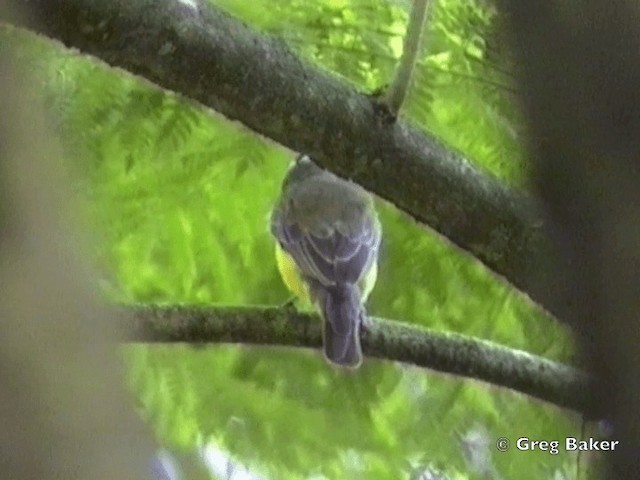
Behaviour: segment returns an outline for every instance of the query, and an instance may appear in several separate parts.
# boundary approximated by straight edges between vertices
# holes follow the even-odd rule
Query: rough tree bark
[[[18,4],[28,3],[38,13],[40,23],[10,21],[24,26],[153,82],[212,108],[233,120],[238,120],[256,132],[292,149],[309,154],[324,166],[344,177],[349,177],[369,190],[388,200],[420,222],[427,224],[553,312],[562,318],[563,306],[547,302],[546,290],[553,279],[546,276],[549,253],[537,207],[532,199],[482,172],[459,154],[441,145],[435,138],[403,121],[389,123],[379,116],[370,98],[293,54],[281,41],[255,31],[216,8],[199,1],[149,0],[8,0]]]
[[[477,379],[520,392],[562,407],[584,412],[588,404],[589,379],[584,373],[570,367],[515,349],[454,333],[437,332],[399,322],[373,318],[361,338],[365,356],[409,363],[443,372]],[[159,306],[148,305],[137,307],[123,308],[120,313],[122,324],[130,333],[129,340],[144,342],[185,342],[191,344],[203,342],[241,343],[319,348],[322,344],[321,322],[315,315],[297,312],[293,309],[258,307],[227,307]]]

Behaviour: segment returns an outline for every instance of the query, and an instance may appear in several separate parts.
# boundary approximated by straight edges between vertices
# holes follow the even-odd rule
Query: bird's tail
[[[360,342],[360,328],[364,312],[358,288],[351,284],[343,284],[330,287],[324,287],[318,299],[319,306],[324,320],[323,335],[325,356],[330,362],[343,367],[357,368],[362,363],[362,354]]]

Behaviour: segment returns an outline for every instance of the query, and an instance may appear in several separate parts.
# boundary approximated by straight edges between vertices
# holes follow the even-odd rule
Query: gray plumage
[[[325,355],[332,362],[340,365],[355,367],[360,364],[362,356],[360,346],[360,326],[364,317],[363,298],[368,292],[363,291],[365,276],[376,262],[381,238],[381,228],[374,209],[372,197],[363,189],[354,183],[342,179],[318,167],[307,156],[301,156],[285,178],[281,197],[272,214],[271,221],[271,230],[283,249],[294,259],[300,273],[306,282],[311,298],[319,308],[325,321],[323,329]]]

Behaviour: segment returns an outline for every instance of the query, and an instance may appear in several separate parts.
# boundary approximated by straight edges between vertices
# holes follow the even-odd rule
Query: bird
[[[276,262],[281,276],[287,288],[304,302],[315,306],[323,319],[323,352],[326,359],[336,366],[357,369],[362,363],[362,352],[360,340],[361,327],[366,318],[364,305],[376,282],[382,230],[372,196],[360,186],[321,168],[307,155],[299,155],[285,177],[279,198],[271,213],[270,230],[276,241]]]

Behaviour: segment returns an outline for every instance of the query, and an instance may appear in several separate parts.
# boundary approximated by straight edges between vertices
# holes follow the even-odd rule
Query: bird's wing
[[[374,212],[361,215],[356,219],[350,219],[349,225],[342,224],[340,220],[333,222],[325,222],[320,229],[314,230],[300,224],[286,206],[275,210],[272,217],[271,230],[284,250],[292,256],[302,274],[309,279],[314,280],[324,286],[330,286],[347,283],[356,284],[369,269],[376,259],[381,237],[380,227]]]

